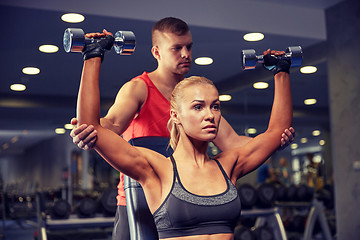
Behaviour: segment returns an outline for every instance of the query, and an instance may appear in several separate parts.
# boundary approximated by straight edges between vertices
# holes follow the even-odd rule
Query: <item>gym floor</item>
[[[1,228],[0,235],[0,239],[9,240],[32,240],[36,239],[36,230],[37,232],[36,225],[36,221],[22,221],[6,220],[6,221],[2,223]]]
[[[7,220],[2,223],[0,233],[0,240],[41,240],[41,238],[38,234],[36,223],[36,219],[31,220],[20,220],[22,221]],[[81,240],[111,240],[111,232],[107,231],[106,233],[103,231],[94,231],[85,233],[83,232],[80,233],[76,230],[71,233],[64,231],[60,231],[51,235],[49,233],[47,237],[50,240],[68,240],[72,239]]]

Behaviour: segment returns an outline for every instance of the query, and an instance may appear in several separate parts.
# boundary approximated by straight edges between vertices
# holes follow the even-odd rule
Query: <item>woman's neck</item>
[[[181,137],[180,135],[179,141],[173,155],[174,155],[174,158],[180,161],[190,161],[199,167],[204,166],[205,162],[209,160],[209,158],[207,154],[208,142],[195,140],[188,137]]]

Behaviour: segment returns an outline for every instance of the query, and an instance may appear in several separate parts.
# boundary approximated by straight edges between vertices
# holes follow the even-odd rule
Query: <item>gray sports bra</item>
[[[227,189],[221,194],[209,196],[201,196],[191,193],[184,188],[180,180],[177,170],[174,158],[170,156],[173,165],[174,175],[173,185],[170,192],[160,207],[155,211],[153,215],[160,239],[175,237],[198,235],[226,233],[233,233],[234,228],[240,215],[241,209],[241,205],[237,190],[230,180],[219,162],[215,160],[223,174],[224,178],[227,183]]]

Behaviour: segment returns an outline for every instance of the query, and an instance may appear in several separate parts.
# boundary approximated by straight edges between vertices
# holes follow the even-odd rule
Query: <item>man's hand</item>
[[[97,137],[97,132],[92,125],[87,126],[89,125],[83,124],[77,127],[78,122],[76,118],[72,118],[74,119],[71,119],[71,123],[74,127],[75,128],[71,131],[70,135],[73,139],[73,143],[77,145],[80,148],[84,150],[89,150],[93,148],[95,144]]]
[[[291,126],[289,129],[285,129],[285,130],[282,135],[281,141],[281,145],[280,150],[282,150],[288,146],[292,142],[293,142],[295,135],[295,131]]]

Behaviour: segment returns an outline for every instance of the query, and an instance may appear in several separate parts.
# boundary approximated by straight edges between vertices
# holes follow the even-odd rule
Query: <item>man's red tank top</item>
[[[166,137],[170,138],[169,132],[167,128],[167,123],[170,117],[170,102],[163,96],[150,79],[147,72],[144,72],[143,74],[132,79],[131,81],[137,79],[144,81],[147,87],[147,97],[141,109],[139,114],[135,117],[129,126],[123,134],[123,138],[127,141],[134,138],[154,136]],[[120,173],[120,181],[118,185],[117,205],[121,205],[126,206],[123,175],[124,174]]]

